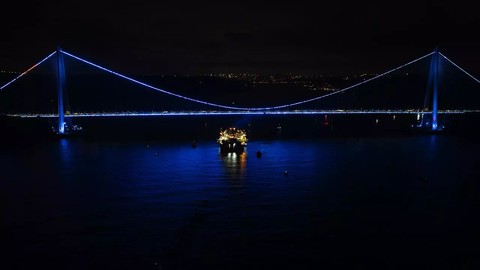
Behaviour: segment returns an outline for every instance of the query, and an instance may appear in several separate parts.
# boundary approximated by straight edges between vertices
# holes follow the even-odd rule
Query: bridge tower
[[[64,95],[65,78],[66,78],[65,74],[65,70],[62,50],[61,49],[60,47],[57,47],[56,56],[57,61],[56,65],[57,69],[57,75],[58,109],[58,134],[62,135],[65,134],[65,130],[64,109]]]
[[[438,98],[439,76],[439,52],[437,47],[432,55],[426,94],[425,97],[424,111],[428,111],[428,109],[431,105],[432,112],[431,113],[431,117],[427,117],[427,121],[424,117],[424,113],[423,112],[420,124],[417,127],[430,130],[434,132],[439,130],[438,119]]]
[[[433,55],[432,56],[432,62],[431,71],[433,78],[433,87],[432,108],[432,124],[431,128],[433,132],[434,131],[438,130],[438,121],[437,116],[438,109],[437,105],[438,101],[438,65],[439,55],[438,48],[436,48]]]

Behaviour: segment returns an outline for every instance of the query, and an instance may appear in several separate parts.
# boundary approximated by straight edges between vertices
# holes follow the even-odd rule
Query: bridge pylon
[[[438,47],[437,47],[434,52],[432,56],[432,69],[434,70],[431,70],[433,78],[433,87],[432,108],[432,123],[431,127],[432,131],[434,131],[438,130],[438,78],[438,74],[439,56]]]
[[[431,106],[431,116],[426,119],[424,117],[426,113],[422,113],[422,117],[421,122],[418,127],[423,129],[427,129],[434,132],[441,130],[444,127],[438,123],[438,99],[439,77],[439,58],[440,54],[437,47],[432,54],[430,66],[429,77],[425,99],[425,102],[423,111],[425,112],[429,111],[429,107]]]
[[[57,82],[58,104],[58,126],[57,133],[61,135],[65,134],[65,129],[64,108],[64,94],[65,80],[66,78],[65,73],[65,69],[62,51],[60,47],[57,47],[56,56],[56,62]]]

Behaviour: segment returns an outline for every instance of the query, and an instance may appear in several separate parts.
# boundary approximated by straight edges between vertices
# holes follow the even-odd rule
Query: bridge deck
[[[309,115],[324,114],[328,115],[339,114],[430,114],[433,112],[429,111],[424,112],[417,110],[303,110],[281,111],[247,111],[178,111],[148,112],[116,112],[106,113],[83,113],[65,114],[65,117],[131,117],[154,116],[199,116],[220,115],[218,116],[227,115]],[[58,117],[58,114],[6,114],[6,116],[12,117],[29,118],[40,117],[49,118]],[[480,110],[439,110],[438,114],[454,114],[475,113],[479,113]]]

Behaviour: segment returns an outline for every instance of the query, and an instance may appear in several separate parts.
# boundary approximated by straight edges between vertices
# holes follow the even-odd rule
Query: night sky
[[[85,0],[32,3],[16,1],[2,7],[0,45],[0,69],[5,70],[23,71],[54,50],[58,45],[67,51],[120,72],[132,74],[199,74],[224,72],[271,73],[340,74],[379,73],[431,52],[437,45],[441,51],[470,72],[480,74],[480,37],[478,33],[480,17],[474,3],[462,4],[458,1],[341,1],[317,1],[313,2],[291,1],[259,2],[235,1],[210,2],[198,1],[191,3],[180,1],[98,1]]]

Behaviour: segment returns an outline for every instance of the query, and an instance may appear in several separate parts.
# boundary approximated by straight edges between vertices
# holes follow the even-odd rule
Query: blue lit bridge
[[[198,115],[200,116],[217,115],[221,116],[230,115],[314,115],[318,114],[320,115],[365,114],[390,114],[394,115],[409,114],[424,114],[429,112],[418,110],[283,110],[263,111],[239,110],[237,111],[196,111],[154,112],[123,112],[101,113],[77,113],[65,115],[65,117],[132,117],[164,116],[194,116]],[[8,116],[13,117],[28,118],[45,117],[54,118],[58,117],[58,114],[8,114]],[[437,114],[455,114],[476,113],[480,112],[480,110],[438,110]]]
[[[0,100],[8,99],[9,108],[1,108],[0,112],[7,117],[32,118],[58,118],[58,133],[62,134],[66,132],[66,120],[81,117],[134,117],[244,115],[311,115],[356,114],[391,114],[395,115],[414,114],[421,116],[420,126],[433,130],[441,128],[438,122],[438,115],[453,114],[480,113],[480,107],[477,101],[480,97],[479,80],[437,50],[385,72],[362,80],[325,94],[283,104],[264,106],[241,106],[227,105],[165,90],[149,82],[116,72],[58,48],[58,49],[16,77],[7,81],[0,88]],[[76,110],[67,103],[75,99],[71,91],[76,88],[77,98],[90,95],[86,100],[90,103],[100,98],[97,94],[99,88],[117,88],[120,81],[133,87],[123,96],[124,100],[134,101],[137,96],[144,96],[143,100],[136,103],[139,107],[146,103],[150,104],[149,108],[138,110],[124,102],[114,108],[109,108],[100,112],[92,112],[92,108],[87,105]],[[83,79],[71,84],[70,71],[79,66],[90,68],[116,79],[114,85],[102,84],[93,91],[91,86],[86,84],[90,79],[91,72],[83,72]],[[29,110],[28,106],[15,107],[17,98],[26,97],[31,104],[38,105],[32,100],[44,94],[49,96],[49,108],[41,110]],[[18,89],[20,96],[14,97],[15,87],[18,83],[22,89],[45,88],[52,91],[38,91],[33,93]],[[21,86],[21,83],[41,68],[46,72],[37,74],[34,84]],[[116,95],[121,95],[114,92],[109,94],[101,106],[108,106],[117,99]],[[421,85],[415,87],[409,83],[414,74],[424,74],[418,76]],[[461,81],[461,87],[451,85],[451,81]],[[399,91],[392,88],[392,84],[401,86]],[[398,78],[406,79],[399,82]],[[387,81],[397,79],[392,83]],[[47,77],[51,80],[46,83]],[[10,97],[5,97],[9,93]]]

